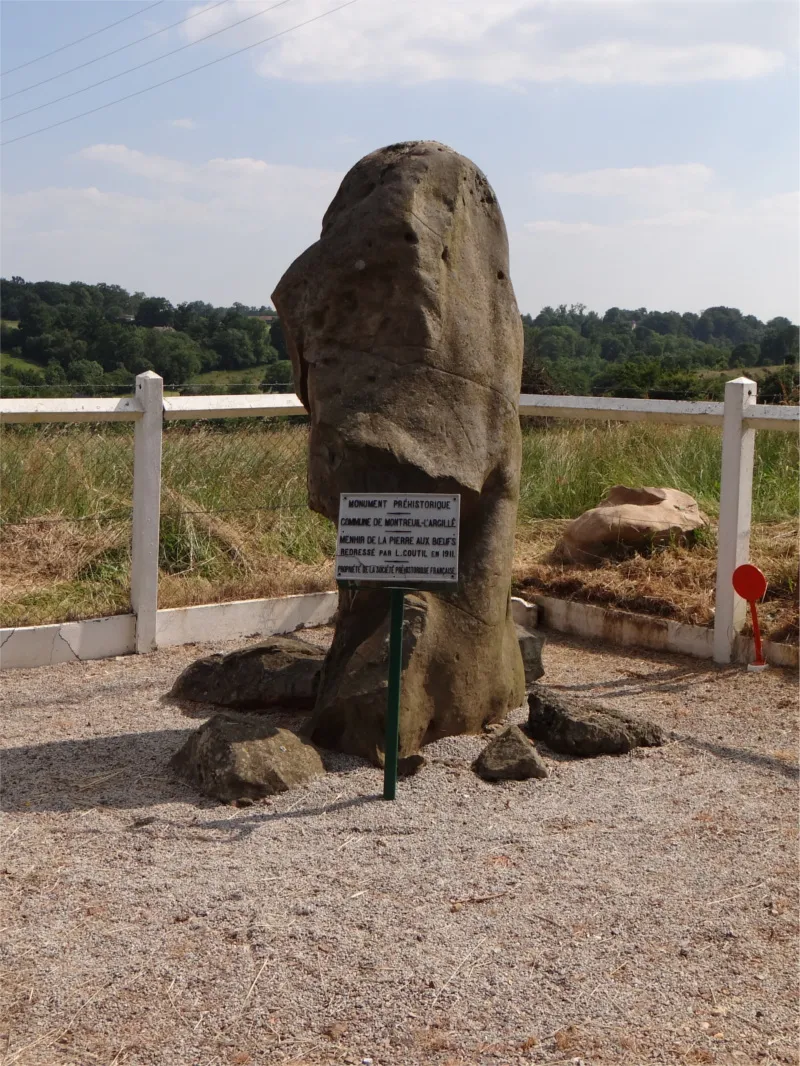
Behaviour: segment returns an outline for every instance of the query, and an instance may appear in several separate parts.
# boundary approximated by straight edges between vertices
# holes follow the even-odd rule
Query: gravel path
[[[520,1063],[797,1063],[796,679],[780,670],[754,675],[674,656],[616,652],[554,637],[545,651],[546,682],[650,717],[684,738],[631,756],[581,761],[546,755],[549,780],[489,785],[468,769],[484,738],[448,739],[425,749],[431,764],[401,785],[396,805],[380,801],[381,773],[352,759],[311,786],[242,810],[204,801],[170,776],[165,763],[197,722],[162,697],[184,665],[211,647],[184,647],[143,657],[13,672],[3,676],[3,790],[0,823],[0,1060],[4,1065],[225,1066],[369,1064],[376,1066],[509,1066]]]

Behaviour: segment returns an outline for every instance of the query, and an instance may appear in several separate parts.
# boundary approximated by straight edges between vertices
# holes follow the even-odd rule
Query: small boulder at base
[[[473,768],[478,775],[488,781],[507,780],[524,780],[532,778],[546,778],[548,774],[547,767],[534,746],[517,725],[511,725],[492,738],[473,764]]]
[[[214,704],[241,710],[253,710],[278,706],[288,710],[310,709],[314,705],[325,655],[321,648],[291,636],[273,636],[263,642],[226,654],[217,654],[195,661],[179,675],[170,693],[175,698]]]
[[[573,756],[588,757],[610,754],[624,754],[639,746],[657,746],[663,744],[663,732],[656,724],[581,698],[555,696],[541,688],[528,695],[529,712],[528,731],[532,738],[547,745],[552,751]]]
[[[224,712],[211,718],[192,734],[183,746],[173,757],[170,764],[177,773],[205,794],[228,803],[243,799],[255,800],[302,785],[325,772],[320,752],[310,741],[286,729],[273,726],[260,717],[236,712]]]
[[[589,563],[635,551],[645,551],[671,543],[686,546],[693,542],[696,531],[709,523],[693,496],[672,488],[634,488],[618,485],[612,488],[604,500],[569,523],[554,550],[554,556],[569,561]]]
[[[544,675],[544,669],[542,661],[542,652],[545,642],[545,637],[542,632],[530,630],[517,623],[516,631],[523,663],[526,689]]]

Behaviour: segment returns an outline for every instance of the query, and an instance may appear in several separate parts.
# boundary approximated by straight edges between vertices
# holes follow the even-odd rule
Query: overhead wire
[[[145,61],[130,68],[109,76],[89,85],[13,115],[2,119],[3,124],[20,118],[86,92],[131,73],[158,62],[219,35],[286,4],[296,2],[296,0],[277,0],[279,1],[237,21],[161,55]]]
[[[42,60],[48,58],[105,32],[153,8],[161,5],[166,0],[155,0],[155,1],[131,14],[104,27],[37,57],[0,73],[0,77],[15,72]]]
[[[62,72],[11,93],[4,94],[3,99],[8,100],[16,96],[20,95],[94,64],[177,27],[230,1],[228,0],[217,0],[217,2],[201,9],[180,20],[103,54]]]
[[[181,79],[192,74],[267,43],[355,4],[359,0],[348,0],[346,2],[258,41],[216,58],[189,70],[86,111],[2,142],[0,142],[0,148],[72,122]]]

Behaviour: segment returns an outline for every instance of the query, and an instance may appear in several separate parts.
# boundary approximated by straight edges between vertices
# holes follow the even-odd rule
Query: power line
[[[277,2],[229,25],[179,47],[169,52],[107,77],[97,82],[3,119],[2,123],[9,122],[61,102],[131,73],[183,51],[251,20],[288,3],[295,2],[295,0],[279,0]]]
[[[85,36],[61,46],[52,51],[37,57],[8,70],[2,72],[1,77],[24,68],[83,42],[131,19],[163,3],[165,0],[154,0],[156,1],[123,18]]]
[[[74,67],[9,94],[5,94],[3,99],[7,100],[27,92],[89,66],[109,57],[177,27],[230,1],[228,0],[217,0],[217,2],[199,10],[183,19],[153,32],[129,43],[121,46],[93,59],[87,61]]]
[[[329,10],[251,44],[224,55],[183,73],[164,80],[79,114],[0,143],[0,148],[95,113],[178,80],[191,74],[207,68],[229,58],[260,46],[339,11],[355,4],[359,0],[349,0]]]

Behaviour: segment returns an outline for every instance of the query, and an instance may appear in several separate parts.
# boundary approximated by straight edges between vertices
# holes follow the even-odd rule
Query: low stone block
[[[624,754],[639,746],[657,746],[663,743],[663,733],[659,726],[647,720],[583,699],[552,694],[542,687],[530,693],[528,697],[529,716],[528,721],[528,733],[535,740],[541,741],[554,752],[582,757],[591,757],[608,754]]]
[[[478,775],[487,780],[524,780],[532,778],[546,778],[548,774],[547,767],[534,746],[517,725],[512,725],[493,737],[475,761],[473,768]]]
[[[320,673],[325,656],[323,649],[292,636],[273,636],[261,643],[226,654],[217,654],[195,661],[182,672],[175,682],[170,694],[177,698],[209,703],[242,710],[257,710],[278,706],[285,710],[309,709],[313,706],[319,684]]]
[[[273,726],[258,716],[229,712],[225,712],[211,718],[192,734],[171,760],[171,768],[205,794],[228,803],[243,799],[255,800],[302,785],[325,772],[320,752],[310,741],[286,729]]]

